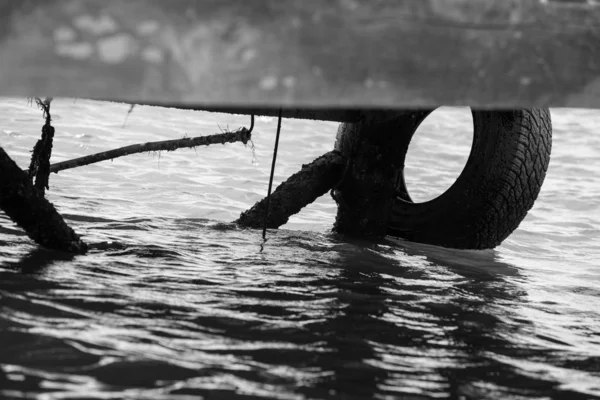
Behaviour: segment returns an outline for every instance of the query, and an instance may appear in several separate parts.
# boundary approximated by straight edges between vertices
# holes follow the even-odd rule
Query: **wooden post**
[[[272,208],[267,223],[268,228],[277,228],[286,223],[290,217],[325,193],[330,190],[339,207],[333,231],[340,233],[359,236],[386,236],[393,202],[396,197],[406,197],[408,194],[398,192],[398,187],[402,188],[404,161],[411,135],[405,133],[412,133],[432,110],[411,110],[409,111],[373,111],[361,112],[357,123],[345,123],[340,125],[334,151],[325,154],[303,168],[279,186],[271,197]],[[241,215],[235,222],[244,227],[261,228],[266,211],[266,198]]]
[[[359,122],[340,124],[335,148],[342,153],[348,165],[338,187],[333,190],[332,196],[338,204],[338,211],[333,230],[340,233],[361,236],[386,236],[392,204],[395,197],[402,194],[396,192],[396,187],[403,178],[404,156],[410,137],[402,133],[406,131],[412,131],[432,111],[428,110],[420,111],[393,112],[386,111],[365,113]]]
[[[25,230],[28,236],[37,243],[45,247],[56,250],[74,253],[85,253],[87,249],[86,245],[80,238],[65,222],[62,217],[48,200],[44,198],[43,194],[33,186],[28,177],[0,146],[0,208],[18,225]]]
[[[32,153],[30,165],[28,172],[30,180],[35,180],[34,186],[43,194],[49,187],[50,161],[55,130],[51,123],[50,105],[53,98],[49,97],[44,100],[37,98],[35,100],[36,104],[43,110],[43,114],[45,119],[45,123],[42,128],[42,134],[41,139],[36,142]]]

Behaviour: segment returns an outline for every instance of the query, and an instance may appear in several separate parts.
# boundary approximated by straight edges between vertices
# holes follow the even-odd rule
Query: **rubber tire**
[[[496,247],[517,228],[533,205],[541,189],[550,160],[552,130],[549,109],[533,109],[531,110],[485,111],[472,110],[474,125],[473,144],[466,166],[457,180],[445,193],[430,201],[422,203],[413,203],[405,186],[403,178],[399,180],[398,193],[391,212],[388,234],[412,241],[460,249],[483,249]],[[406,151],[414,131],[403,133],[409,135],[402,157],[406,158]]]

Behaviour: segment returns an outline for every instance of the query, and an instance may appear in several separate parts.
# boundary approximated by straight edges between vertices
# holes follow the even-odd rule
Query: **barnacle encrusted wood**
[[[50,161],[52,150],[55,130],[51,123],[50,105],[53,98],[46,98],[44,101],[37,97],[34,101],[43,111],[45,122],[42,128],[42,136],[36,143],[33,149],[28,173],[30,180],[34,181],[34,185],[43,195],[49,187]]]
[[[49,166],[49,172],[57,173],[63,170],[79,167],[128,155],[145,152],[162,151],[173,151],[182,148],[193,148],[199,146],[208,146],[214,144],[221,144],[239,142],[246,144],[251,138],[251,132],[245,128],[240,128],[239,130],[220,134],[170,140],[143,143],[126,146],[119,148],[89,155],[66,161],[56,163]]]
[[[339,180],[344,167],[344,161],[340,152],[332,151],[319,157],[310,163],[302,166],[301,170],[291,176],[272,193],[270,201],[270,210],[267,221],[267,228],[276,229],[288,222],[289,217],[297,213],[303,208],[330,190]],[[262,228],[267,209],[267,198],[258,202],[250,209],[242,213],[239,219],[235,221],[240,226],[252,228]]]
[[[26,173],[25,174],[0,146],[0,208],[18,225],[23,229],[31,239],[41,245],[51,249],[75,253],[85,253],[88,247],[80,238],[65,222],[62,217],[40,191],[31,184]]]

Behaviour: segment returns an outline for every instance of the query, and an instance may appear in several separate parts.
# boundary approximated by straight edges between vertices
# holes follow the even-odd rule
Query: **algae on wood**
[[[302,166],[301,170],[291,176],[277,188],[270,196],[270,210],[267,221],[267,228],[276,229],[288,222],[289,217],[297,213],[307,205],[313,202],[319,197],[326,193],[338,182],[344,167],[343,159],[340,153],[336,151],[332,151],[325,154],[308,164]],[[267,210],[267,202],[266,198],[257,203],[250,209],[242,213],[239,219],[234,221],[241,226],[252,228],[262,228]]]
[[[0,146],[0,208],[19,226],[24,229],[28,236],[38,244],[51,249],[74,253],[85,253],[87,249],[86,245],[80,238],[67,224],[51,203],[44,197],[43,193],[32,185],[27,175],[8,155]]]
[[[220,134],[188,138],[143,143],[126,146],[119,148],[53,164],[49,166],[49,171],[55,173],[64,170],[79,167],[128,155],[145,152],[156,151],[173,151],[180,148],[191,148],[199,146],[206,146],[214,144],[221,144],[237,142],[241,142],[245,144],[251,139],[251,132],[245,128],[241,128],[233,132],[227,132]]]
[[[393,202],[396,197],[403,194],[397,192],[398,183],[403,179],[403,158],[401,153],[407,145],[405,132],[416,128],[431,111],[427,110],[400,112],[372,112],[364,114],[360,122],[341,124],[339,128],[336,147],[343,155],[347,163],[343,176],[332,194],[338,205],[338,211],[333,231],[349,235],[382,237],[387,234]]]
[[[32,152],[31,160],[28,174],[31,181],[35,182],[34,185],[43,195],[49,187],[50,159],[52,151],[53,141],[55,130],[51,123],[50,105],[53,98],[48,97],[44,101],[39,98],[35,98],[36,105],[43,110],[43,115],[45,119],[45,123],[42,128],[42,134],[41,139],[37,141]]]

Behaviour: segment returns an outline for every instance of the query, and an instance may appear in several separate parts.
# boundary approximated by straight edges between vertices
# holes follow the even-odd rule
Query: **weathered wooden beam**
[[[342,154],[334,150],[323,155],[312,162],[302,166],[301,170],[291,176],[272,193],[270,201],[270,210],[267,221],[267,228],[276,229],[288,222],[289,217],[297,213],[303,208],[330,190],[340,179],[344,166]],[[256,203],[251,209],[242,213],[239,219],[234,222],[243,227],[256,228],[262,228],[267,209],[267,203],[266,198]]]
[[[66,223],[50,202],[43,196],[42,192],[38,190],[32,185],[27,176],[7,154],[0,146],[0,208],[18,225],[23,229],[32,240],[41,245],[51,249],[75,253],[83,253],[87,250],[87,246],[79,237]]]
[[[251,132],[245,127],[235,131],[218,134],[188,138],[150,142],[130,145],[77,158],[56,163],[48,166],[48,172],[57,173],[63,170],[85,166],[91,164],[137,153],[163,151],[173,151],[182,148],[193,148],[201,146],[208,146],[214,144],[223,144],[228,143],[241,142],[245,145],[251,138]]]
[[[50,161],[52,150],[55,130],[51,123],[50,105],[53,98],[47,98],[44,100],[37,98],[35,100],[38,106],[43,109],[45,119],[45,123],[42,128],[42,136],[36,143],[33,149],[28,174],[30,180],[35,180],[34,187],[40,191],[42,196],[49,187]]]
[[[72,96],[142,103],[179,104],[201,107],[223,106],[266,107],[387,108],[432,107],[440,105],[469,105],[477,107],[600,107],[600,7],[594,2],[558,0],[241,0],[51,0],[8,0],[0,2],[0,96]]]

